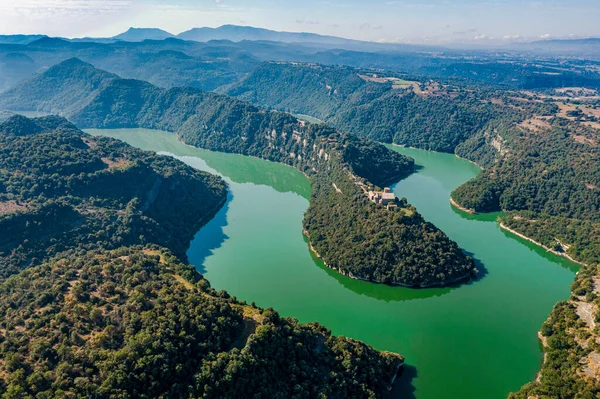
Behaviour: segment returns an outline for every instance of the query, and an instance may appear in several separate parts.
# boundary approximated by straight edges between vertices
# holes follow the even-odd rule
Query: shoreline
[[[466,158],[460,156],[455,153],[449,153],[440,151],[428,150],[421,148],[399,144],[393,143],[392,141],[391,145],[403,148],[413,149],[418,150],[437,153],[453,155],[458,158],[473,164],[483,171],[486,169],[484,168],[475,162]]]
[[[476,214],[476,211],[473,209],[471,209],[463,207],[450,197],[449,201],[452,206],[459,210],[469,214],[474,215]]]
[[[478,167],[481,171],[485,171],[485,168],[484,168],[480,165],[473,161],[466,158],[460,156],[456,154],[454,154],[456,157],[462,160],[469,162]]]
[[[513,234],[538,246],[544,249],[548,252],[552,253],[558,256],[563,257],[573,262],[582,266],[587,266],[587,264],[576,260],[569,255],[563,252],[563,253],[554,250],[538,242],[531,238],[526,236],[523,234],[508,227],[500,222],[499,224],[500,228]]]
[[[320,260],[321,260],[326,267],[346,277],[356,280],[374,284],[388,285],[394,287],[400,287],[412,289],[447,288],[445,287],[450,287],[459,283],[469,281],[473,278],[472,272],[465,276],[454,279],[444,283],[439,283],[427,285],[411,285],[399,283],[388,283],[371,280],[355,276],[352,273],[341,270],[327,264],[322,257],[313,246],[311,242],[307,231],[303,229],[303,234],[307,239],[310,251]]]

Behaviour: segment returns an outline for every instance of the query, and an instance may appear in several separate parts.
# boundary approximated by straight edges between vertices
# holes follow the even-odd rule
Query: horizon
[[[259,0],[250,5],[241,0],[176,0],[167,4],[158,0],[0,0],[0,34],[42,34],[54,37],[78,38],[87,37],[113,37],[124,32],[130,27],[142,27],[162,29],[175,35],[191,29],[205,27],[214,28],[225,25],[247,26],[283,32],[308,33],[372,42],[418,44],[498,44],[553,39],[573,39],[599,37],[600,31],[596,22],[600,16],[600,7],[592,0],[578,0],[575,5],[567,0],[546,0],[519,2],[515,0],[494,0],[480,4],[474,0],[459,0],[452,3],[446,0],[430,0],[418,4],[411,0],[381,0],[367,4],[356,0],[309,1],[301,3],[295,0],[280,2],[273,0]]]
[[[501,42],[489,41],[445,42],[435,43],[399,42],[387,41],[372,41],[318,33],[309,31],[276,30],[263,27],[248,25],[224,24],[216,27],[204,26],[197,26],[181,31],[173,32],[162,28],[150,26],[131,26],[114,34],[106,36],[63,36],[53,35],[41,32],[27,33],[0,33],[0,36],[41,36],[50,38],[71,40],[76,39],[112,39],[131,30],[158,30],[170,34],[174,38],[178,38],[178,35],[196,29],[217,29],[229,26],[265,30],[277,33],[308,34],[347,40],[361,41],[366,43],[385,44],[423,45],[428,46],[460,45],[493,46],[521,43],[525,44],[529,43],[559,40],[573,40],[600,39],[600,35],[582,36],[553,37],[523,38],[517,41],[503,41]],[[188,39],[179,39],[182,40],[190,40]]]

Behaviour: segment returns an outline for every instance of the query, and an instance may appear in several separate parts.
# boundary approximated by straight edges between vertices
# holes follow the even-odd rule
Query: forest
[[[482,129],[498,112],[498,106],[488,103],[473,95],[466,94],[439,96],[425,98],[414,93],[409,88],[394,88],[393,80],[368,77],[374,73],[345,67],[330,67],[319,65],[300,65],[293,63],[266,63],[261,65],[240,82],[225,88],[223,92],[258,105],[280,110],[306,114],[323,120],[335,127],[357,135],[388,143],[394,142],[408,146],[443,152],[454,152],[456,146]]]
[[[508,215],[502,219],[508,226],[551,248],[566,252],[583,263],[600,263],[599,245],[600,201],[600,156],[597,145],[599,134],[594,129],[555,118],[546,134],[530,134],[518,128],[508,129],[503,136],[511,155],[504,157],[473,180],[460,187],[452,193],[452,198],[464,207],[473,209],[478,212],[507,211]]]
[[[107,397],[168,398],[238,398],[241,394],[261,398],[300,398],[329,397],[380,398],[388,391],[404,360],[397,354],[380,352],[360,342],[337,336],[318,324],[300,325],[296,320],[280,317],[275,311],[240,302],[223,291],[217,293],[193,267],[185,263],[185,254],[192,236],[224,202],[227,188],[222,179],[196,170],[172,158],[142,151],[113,139],[89,136],[61,117],[31,119],[18,116],[0,124],[1,163],[0,228],[9,233],[1,236],[0,323],[0,395],[4,398]]]
[[[192,267],[183,264],[167,250],[149,246],[104,250],[72,250],[52,260],[26,270],[0,283],[0,395],[7,399],[28,397],[51,398],[57,397],[224,398],[254,397],[259,398],[380,398],[385,393],[401,367],[403,360],[399,355],[378,351],[358,341],[332,336],[330,331],[317,324],[301,325],[295,320],[281,317],[272,309],[265,310],[240,302],[223,292],[216,292]]]
[[[36,119],[15,116],[0,125],[0,228],[4,233],[0,237],[0,276],[4,278],[22,268],[69,249],[116,248],[125,245],[153,243],[170,248],[175,254],[183,259],[190,242],[198,227],[214,214],[225,201],[227,189],[223,179],[196,170],[170,158],[139,150],[116,140],[89,136],[64,119],[57,117],[47,117]]]
[[[453,191],[452,199],[465,208],[480,212],[525,212],[526,216],[511,213],[504,220],[514,229],[552,248],[556,247],[583,262],[598,262],[598,221],[600,205],[600,161],[597,149],[599,141],[598,130],[579,121],[558,116],[560,103],[541,93],[525,93],[459,84],[447,84],[398,75],[391,72],[378,72],[311,64],[271,62],[261,65],[239,83],[226,87],[226,93],[266,107],[311,115],[341,129],[380,141],[431,150],[454,153],[475,162],[484,168],[484,173]]]
[[[108,77],[103,89],[83,106],[65,108],[70,120],[82,127],[105,128],[125,128],[140,127],[175,132],[184,143],[205,149],[253,156],[294,166],[309,177],[313,183],[313,193],[305,221],[305,226],[310,226],[309,237],[318,238],[321,256],[327,264],[343,265],[342,270],[361,270],[360,276],[369,276],[373,281],[416,286],[443,285],[466,279],[474,272],[474,261],[467,256],[441,231],[421,217],[392,219],[385,209],[373,209],[364,192],[356,192],[358,184],[380,188],[412,173],[415,162],[371,140],[342,133],[324,125],[305,123],[288,114],[263,110],[238,100],[192,88],[160,89],[146,82],[134,80],[114,80]],[[316,237],[314,229],[322,229],[322,222],[310,220],[318,214],[312,211],[318,198],[327,193],[314,183],[319,176],[333,184],[332,170],[337,170],[341,179],[340,184],[346,181],[355,181],[347,199],[341,202],[344,212],[339,213],[340,220],[330,225],[339,227],[351,221],[366,218],[370,228],[352,231],[351,240],[335,239],[334,229],[324,230]],[[74,69],[81,75],[81,68],[88,70],[90,77],[95,78],[99,73],[91,65],[75,60],[69,60],[47,71],[51,75],[74,76],[69,70]],[[17,88],[3,97],[6,101],[18,99],[26,105],[33,97],[21,96],[23,89]],[[390,255],[391,239],[403,238],[403,257]],[[377,245],[377,236],[385,237],[387,245]],[[63,91],[52,92],[52,98],[63,98]],[[46,73],[35,79],[42,82],[50,78]],[[363,243],[371,242],[368,253],[364,251]],[[67,86],[84,88],[88,83]],[[320,202],[322,207],[332,206],[326,202]]]

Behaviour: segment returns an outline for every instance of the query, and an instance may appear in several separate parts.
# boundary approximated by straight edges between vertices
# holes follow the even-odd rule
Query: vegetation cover
[[[192,88],[161,89],[140,80],[111,80],[108,85],[86,104],[68,117],[80,126],[98,128],[126,128],[139,127],[176,132],[184,143],[205,149],[249,155],[294,166],[312,179],[328,183],[313,184],[314,190],[304,224],[310,239],[318,242],[319,254],[327,264],[347,274],[373,281],[423,287],[446,284],[469,278],[474,271],[474,262],[440,231],[414,212],[415,218],[392,218],[388,210],[368,202],[365,190],[384,186],[412,172],[414,161],[370,140],[341,133],[324,125],[309,124],[287,114],[262,110],[241,101]],[[331,202],[324,187],[349,184],[354,185],[342,201]],[[342,212],[335,213],[341,218],[333,223],[320,220],[328,209],[344,208]],[[97,72],[91,65],[72,60],[55,67],[68,69],[85,65],[95,77]],[[347,236],[344,240],[338,239],[342,232],[337,229],[348,225],[353,220],[363,220],[370,228],[357,225],[343,232]],[[394,254],[399,245],[403,250]]]
[[[598,261],[600,202],[600,161],[598,151],[599,135],[594,121],[595,103],[573,104],[563,92],[538,93],[501,90],[496,88],[435,82],[425,79],[405,80],[392,73],[361,70],[355,68],[279,62],[261,64],[242,81],[227,88],[226,93],[264,106],[311,115],[356,134],[382,141],[431,150],[452,152],[475,162],[485,168],[484,172],[453,192],[452,199],[464,208],[479,212],[509,211],[502,221],[504,225],[520,232],[551,248],[584,262]],[[572,109],[563,115],[561,109]]]
[[[323,120],[335,127],[357,135],[388,143],[394,143],[441,152],[453,152],[457,146],[485,127],[498,114],[498,107],[467,91],[462,91],[456,85],[449,89],[453,93],[445,93],[431,86],[426,89],[424,83],[415,82],[417,95],[412,85],[399,85],[395,82],[402,81],[393,74],[381,75],[346,67],[331,67],[319,65],[275,62],[262,64],[241,81],[222,90],[225,93],[262,106],[309,115]],[[437,90],[431,95],[425,94],[422,90]]]
[[[4,398],[106,397],[171,398],[235,398],[248,395],[259,398],[287,397],[379,398],[389,389],[404,360],[398,355],[378,351],[358,341],[332,336],[329,330],[317,324],[299,325],[296,320],[280,317],[275,311],[249,306],[213,289],[194,268],[181,262],[192,235],[223,203],[227,188],[221,179],[196,170],[173,159],[138,150],[116,140],[86,135],[60,117],[29,119],[17,116],[0,125],[0,146],[2,150],[0,220],[3,255],[1,262],[3,278],[0,284],[0,395]]]
[[[16,116],[0,125],[0,229],[3,233],[0,237],[0,276],[4,278],[22,268],[69,249],[115,248],[125,245],[153,243],[167,247],[183,259],[191,239],[201,224],[221,207],[226,198],[226,186],[222,179],[196,170],[170,158],[139,150],[116,140],[89,136],[61,117],[50,117],[32,119]]]
[[[558,252],[563,252],[584,263],[600,263],[600,153],[598,149],[599,136],[597,130],[558,119],[549,122],[550,128],[542,133],[528,131],[516,126],[503,135],[508,149],[506,155],[476,178],[462,186],[452,193],[452,198],[464,207],[473,209],[478,212],[509,211],[501,220],[503,224]]]
[[[264,310],[240,303],[223,292],[217,294],[192,267],[184,265],[166,250],[134,247],[115,250],[73,251],[41,265],[30,268],[0,284],[0,390],[3,398],[52,397],[223,398],[253,397],[258,398],[377,398],[382,396],[395,378],[403,360],[399,355],[379,351],[354,340],[332,336],[329,330],[317,324],[299,325],[296,320],[280,317],[273,309]]]

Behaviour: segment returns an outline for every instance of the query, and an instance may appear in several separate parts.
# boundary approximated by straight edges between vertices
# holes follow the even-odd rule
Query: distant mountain
[[[53,37],[44,36],[27,44],[28,46],[37,47],[56,48],[57,49],[63,47],[69,47],[70,43],[69,39],[65,39]]]
[[[118,78],[118,76],[95,68],[91,65],[76,58],[72,58],[47,70],[44,74],[38,75],[19,84],[7,91],[0,96],[0,109],[11,110],[35,110],[50,113],[69,113],[74,112],[86,105],[111,81]]]
[[[146,40],[163,40],[175,36],[166,31],[160,29],[154,28],[132,28],[127,31],[114,37],[113,39],[134,42],[140,42]]]
[[[528,43],[514,44],[511,47],[520,51],[529,51],[541,53],[547,53],[557,55],[554,53],[560,53],[560,55],[579,56],[585,57],[591,59],[596,59],[600,58],[600,38],[587,38],[583,39],[563,39],[541,40]]]
[[[245,40],[256,41],[271,41],[291,43],[339,44],[364,43],[359,41],[330,36],[325,36],[313,33],[293,32],[282,32],[246,26],[225,25],[217,28],[195,28],[180,34],[177,37],[181,39],[194,41],[205,42],[213,40],[228,40],[236,42]]]
[[[43,35],[25,35],[19,34],[17,35],[0,35],[0,44],[12,44],[25,45],[45,37],[47,36]]]

